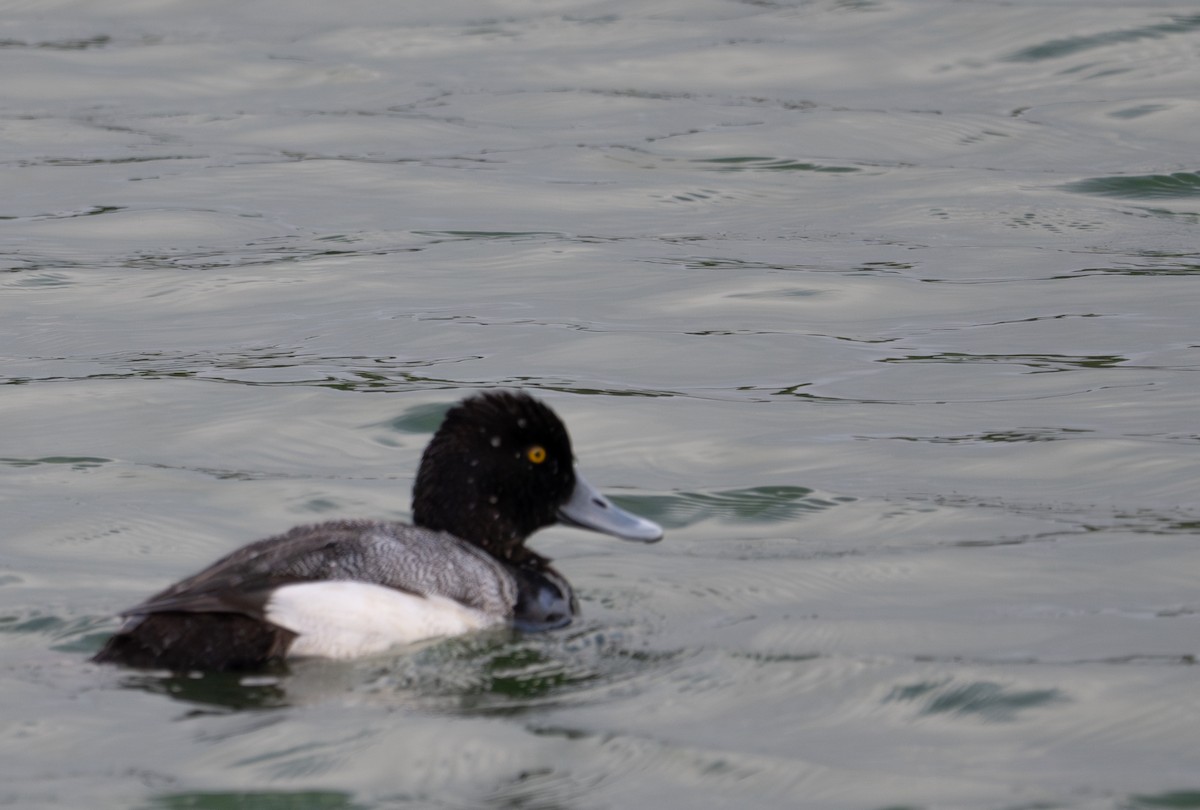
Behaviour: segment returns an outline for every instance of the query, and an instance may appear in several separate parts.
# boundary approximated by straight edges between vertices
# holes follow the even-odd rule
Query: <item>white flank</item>
[[[419,596],[372,584],[349,581],[326,581],[287,585],[276,590],[268,601],[265,613],[268,621],[299,634],[289,651],[289,656],[306,656],[344,659],[381,652],[391,647],[441,636],[457,635],[499,623],[504,619],[488,615],[441,596]]]

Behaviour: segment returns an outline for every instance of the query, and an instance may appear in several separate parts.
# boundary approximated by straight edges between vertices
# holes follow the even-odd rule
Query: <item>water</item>
[[[18,807],[261,808],[523,807],[1120,808],[1200,807],[1200,711],[1194,667],[1200,628],[1196,314],[1200,17],[1189,3],[736,2],[720,0],[396,3],[63,3],[9,3],[0,22],[0,246],[2,556],[0,568],[0,802]],[[243,543],[302,522],[347,516],[404,517],[418,455],[444,408],[470,391],[502,385],[536,390],[565,417],[590,480],[670,529],[663,544],[642,548],[563,528],[534,539],[579,589],[584,619],[547,635],[486,634],[348,664],[311,661],[254,677],[168,678],[87,664],[122,608]]]

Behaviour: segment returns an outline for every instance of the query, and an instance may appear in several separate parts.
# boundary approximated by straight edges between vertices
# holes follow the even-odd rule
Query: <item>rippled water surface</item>
[[[0,498],[0,803],[23,808],[822,808],[1200,808],[1200,525],[1198,277],[1200,273],[1200,13],[1194,3],[685,0],[513,0],[143,3],[10,2],[0,18]],[[565,417],[590,480],[669,528],[665,542],[644,548],[558,527],[534,539],[578,587],[585,616],[569,629],[543,635],[485,634],[352,663],[308,661],[252,677],[170,677],[88,664],[121,609],[243,543],[302,522],[348,516],[405,518],[416,460],[444,408],[471,391],[501,386],[534,389]]]

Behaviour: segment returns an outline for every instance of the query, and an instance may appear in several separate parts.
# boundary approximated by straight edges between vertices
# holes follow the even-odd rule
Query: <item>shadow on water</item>
[[[1024,366],[1034,370],[1029,373],[1039,373],[1069,371],[1084,368],[1111,368],[1128,363],[1128,358],[1118,355],[1086,355],[1076,356],[1045,354],[975,354],[956,352],[944,352],[930,355],[913,355],[880,359],[881,363],[910,363],[987,364],[991,363]]]
[[[404,707],[419,711],[472,716],[512,715],[565,702],[576,704],[602,700],[610,687],[656,671],[676,658],[677,654],[638,650],[621,629],[592,626],[566,631],[526,635],[507,629],[433,642],[401,650],[388,655],[350,661],[296,660],[251,673],[173,673],[121,670],[120,688],[164,696],[189,706],[187,717],[233,712],[268,710],[324,703],[334,697],[386,708]]]
[[[108,616],[65,617],[35,609],[29,609],[0,615],[0,634],[41,636],[52,651],[64,653],[84,653],[91,654],[97,651],[111,632],[112,618]],[[0,575],[0,586],[20,583],[22,578],[12,575]]]
[[[710,519],[745,524],[784,522],[806,513],[822,511],[856,499],[846,497],[826,498],[815,495],[813,489],[797,486],[777,485],[708,492],[680,492],[667,495],[635,495],[613,496],[613,500],[623,507],[661,523],[666,528],[681,528]]]
[[[1171,21],[1128,29],[1107,31],[1087,36],[1077,36],[1056,39],[1021,49],[1005,57],[1003,61],[1016,62],[1035,62],[1062,58],[1098,48],[1149,39],[1161,39],[1169,35],[1189,33],[1200,28],[1200,15],[1175,16]]]
[[[482,355],[471,353],[415,359],[386,355],[358,355],[348,356],[315,354],[298,347],[269,346],[240,349],[235,352],[169,352],[157,351],[65,358],[93,365],[99,370],[84,374],[0,375],[0,385],[117,380],[147,380],[190,379],[198,382],[266,387],[312,387],[363,393],[393,393],[419,390],[448,389],[460,393],[465,389],[501,388],[556,391],[562,393],[624,397],[677,397],[677,392],[666,390],[584,386],[566,378],[523,376],[502,377],[485,380],[465,380],[433,374],[435,370],[484,359]],[[574,324],[536,324],[556,328],[578,329]],[[294,370],[289,378],[280,372],[285,369]],[[58,283],[52,279],[37,282]]]
[[[938,444],[983,443],[997,443],[1001,444],[1061,441],[1086,437],[1096,432],[1088,429],[1061,427],[1030,427],[947,436],[887,436],[889,440]]]
[[[1178,810],[1193,810],[1200,807],[1200,788],[1191,790],[1181,790],[1149,795],[1135,795],[1116,806],[1121,810],[1149,810],[1153,808],[1174,808]]]
[[[0,49],[22,49],[26,48],[56,50],[82,50],[106,47],[112,43],[112,38],[107,35],[97,35],[88,38],[72,39],[50,40],[33,42],[13,39],[0,39]]]
[[[56,465],[70,465],[72,469],[79,470],[100,466],[104,464],[111,463],[111,459],[96,457],[51,456],[38,458],[0,458],[0,465],[15,467],[27,467],[51,464]]]
[[[446,412],[453,404],[449,402],[423,404],[408,408],[401,414],[381,424],[396,432],[415,434],[431,434],[435,432],[443,420]]]
[[[267,674],[248,675],[233,673],[204,673],[161,675],[147,673],[126,677],[121,681],[122,687],[165,696],[199,707],[211,707],[207,709],[195,708],[189,715],[211,714],[213,708],[240,711],[282,708],[291,704],[278,676]],[[272,671],[285,672],[283,667]]]
[[[921,716],[948,714],[963,716],[975,716],[990,722],[1005,722],[1015,720],[1018,713],[1029,709],[1069,701],[1060,689],[1019,689],[988,681],[957,684],[949,680],[934,682],[923,682],[893,688],[885,699],[884,703],[916,703]]]
[[[441,645],[434,656],[420,662],[408,672],[408,678],[416,675],[415,688],[427,695],[439,695],[453,702],[442,707],[453,714],[501,716],[518,715],[533,709],[566,703],[574,705],[604,700],[610,688],[656,671],[675,658],[675,654],[635,649],[618,629],[591,627],[560,636],[552,634],[519,636],[477,654],[475,645],[469,642],[462,647],[453,643]],[[441,675],[447,670],[458,672],[449,680]]]
[[[1192,264],[1179,266],[1160,268],[1090,268],[1083,272],[1090,274],[1108,274],[1134,276],[1185,276],[1200,273],[1200,264]]]
[[[322,791],[307,790],[303,791],[193,792],[165,794],[155,797],[147,804],[143,806],[145,810],[364,810],[368,806],[353,800],[350,794],[339,791]]]
[[[826,165],[786,158],[747,156],[698,159],[693,162],[722,171],[792,171],[838,173],[850,173],[862,171],[858,168],[851,166]]]
[[[1200,174],[1193,172],[1178,172],[1166,175],[1116,176],[1089,178],[1062,185],[1062,190],[1092,195],[1140,200],[1145,199],[1183,199],[1200,197]]]

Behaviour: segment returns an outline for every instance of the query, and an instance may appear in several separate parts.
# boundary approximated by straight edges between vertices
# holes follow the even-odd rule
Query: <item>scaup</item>
[[[571,586],[544,558],[524,546],[534,531],[558,522],[647,543],[662,539],[660,526],[616,507],[587,483],[576,470],[567,428],[549,407],[523,392],[490,392],[470,397],[449,410],[422,456],[413,492],[413,523],[364,520],[340,520],[298,527],[243,547],[121,614],[127,621],[93,658],[98,662],[175,670],[251,670],[288,657],[348,658],[380,652],[396,645],[507,623],[528,631],[566,626],[578,610]]]

